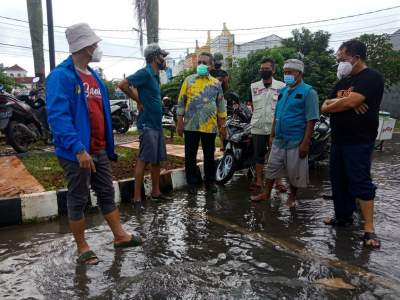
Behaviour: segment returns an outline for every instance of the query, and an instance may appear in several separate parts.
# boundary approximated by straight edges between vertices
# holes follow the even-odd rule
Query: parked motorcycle
[[[331,129],[329,119],[326,115],[321,115],[319,120],[315,123],[314,130],[311,140],[309,155],[309,164],[311,168],[318,162],[327,159],[329,154],[330,148],[330,143]]]
[[[254,176],[254,170],[253,147],[251,136],[251,123],[250,125],[251,115],[247,111],[243,111],[243,107],[240,106],[233,109],[232,115],[228,119],[226,123],[227,137],[224,143],[224,154],[217,166],[216,171],[216,183],[222,185],[228,182],[232,177],[236,171],[248,168],[248,173]]]
[[[254,176],[254,171],[253,150],[251,138],[251,126],[248,122],[243,122],[244,114],[233,112],[232,117],[229,118],[226,125],[227,131],[227,138],[224,145],[225,150],[224,155],[218,164],[216,171],[216,183],[222,185],[228,182],[232,177],[236,171],[248,168],[248,175]],[[330,135],[331,131],[330,127],[329,120],[326,116],[321,115],[320,119],[315,125],[310,147],[309,156],[309,164],[311,168],[314,167],[317,162],[324,160],[328,157],[330,146]],[[241,119],[234,118],[235,115],[242,115]]]
[[[44,103],[33,107],[21,100],[6,92],[2,86],[0,86],[0,130],[5,134],[7,143],[13,147],[15,151],[22,153],[27,152],[31,144],[41,140],[45,142],[49,141],[51,137],[47,121],[47,118]]]
[[[113,129],[117,131],[119,133],[126,133],[132,125],[134,121],[135,117],[134,118],[134,113],[132,110],[125,101],[119,101],[110,105],[111,110],[112,122]]]
[[[166,130],[170,131],[170,138],[172,139],[176,130],[176,125],[173,112],[164,109],[162,119],[162,128],[166,129]]]

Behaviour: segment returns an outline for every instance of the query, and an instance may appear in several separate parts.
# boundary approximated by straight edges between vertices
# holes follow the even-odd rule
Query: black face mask
[[[262,70],[261,72],[260,70],[260,75],[262,79],[267,80],[271,78],[272,76],[272,70]]]
[[[163,58],[159,58],[159,62],[157,62],[158,68],[161,70],[165,70],[166,68],[165,64],[165,60]]]
[[[216,69],[220,69],[222,67],[222,63],[215,63],[214,65]]]

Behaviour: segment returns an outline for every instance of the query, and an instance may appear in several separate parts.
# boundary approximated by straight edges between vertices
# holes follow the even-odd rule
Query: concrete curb
[[[5,226],[29,223],[43,222],[50,219],[67,215],[67,198],[66,200],[67,189],[43,192],[39,193],[25,194],[13,197],[0,197],[0,227]],[[160,187],[163,192],[168,192],[178,190],[186,186],[186,181],[184,168],[166,171],[161,173],[160,182]],[[115,200],[117,204],[124,203],[130,203],[133,197],[135,181],[134,177],[113,182],[115,193]],[[150,176],[145,176],[142,188],[142,194],[144,198],[150,195],[151,191],[151,180]],[[95,193],[91,190],[88,200],[87,211],[97,207],[97,198]],[[200,174],[204,174],[203,169],[203,163],[199,163],[198,166]]]

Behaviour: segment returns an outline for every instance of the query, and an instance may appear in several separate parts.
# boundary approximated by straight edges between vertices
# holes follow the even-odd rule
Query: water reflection
[[[128,231],[138,231],[147,237],[143,247],[114,250],[112,243],[112,236],[100,215],[90,215],[88,219],[90,228],[87,234],[89,242],[102,261],[98,266],[76,266],[74,244],[64,219],[43,224],[0,229],[0,299],[44,298],[77,299],[87,298],[108,299],[118,298],[129,299],[270,299],[294,298],[301,299],[318,298],[363,299],[393,297],[400,297],[389,282],[394,282],[400,287],[400,254],[398,250],[400,215],[400,155],[390,143],[385,152],[376,154],[373,169],[375,179],[379,187],[376,205],[376,225],[383,244],[382,250],[372,252],[365,250],[361,242],[361,226],[359,217],[350,229],[333,228],[322,225],[322,220],[333,212],[332,202],[322,197],[330,192],[326,166],[321,166],[312,172],[311,187],[299,193],[299,202],[295,209],[289,210],[285,204],[285,195],[276,194],[271,202],[252,205],[248,200],[247,179],[243,176],[238,176],[225,187],[220,188],[216,194],[210,194],[200,189],[198,196],[187,195],[184,191],[176,193],[174,201],[162,204],[148,203],[145,213],[137,216],[129,206],[123,206],[121,218]],[[318,283],[320,279],[339,279],[354,286],[353,290],[330,289]],[[363,275],[372,272],[382,276],[375,280]],[[361,272],[347,272],[353,267]],[[387,278],[388,284],[383,283],[382,278]]]

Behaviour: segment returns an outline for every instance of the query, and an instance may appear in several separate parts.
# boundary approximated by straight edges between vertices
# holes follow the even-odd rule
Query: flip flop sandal
[[[77,262],[78,263],[85,265],[96,265],[100,262],[98,258],[95,253],[91,250],[90,250],[86,252],[85,252],[78,257]],[[91,260],[96,260],[95,262],[91,263],[88,262]]]
[[[141,235],[131,235],[131,239],[128,241],[118,243],[114,243],[114,248],[124,248],[140,246],[142,243],[143,242],[141,237],[139,236]]]
[[[365,232],[363,238],[362,237],[364,247],[371,249],[379,249],[381,245],[380,241],[377,236],[374,232]],[[372,245],[367,243],[369,241],[371,241],[372,240],[379,243],[375,244],[377,245],[373,244]]]
[[[324,224],[327,225],[333,226],[346,227],[351,226],[353,224],[353,220],[351,219],[341,219],[333,218],[328,221],[325,221],[324,219]]]

